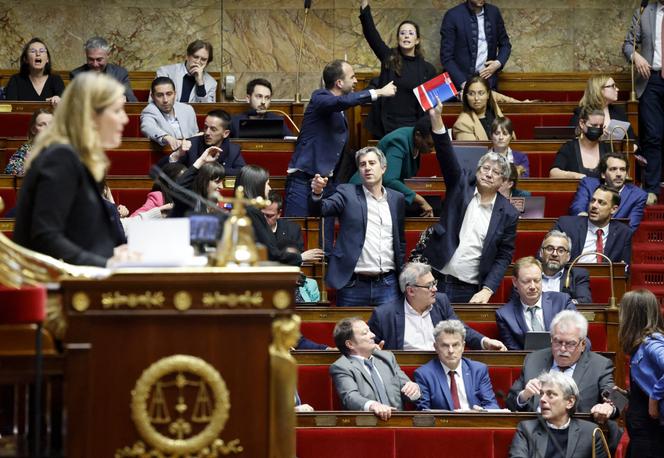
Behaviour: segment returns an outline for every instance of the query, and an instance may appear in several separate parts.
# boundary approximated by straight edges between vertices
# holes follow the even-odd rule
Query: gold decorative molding
[[[273,296],[273,303],[276,308],[282,310],[287,308],[291,304],[292,300],[292,294],[285,290],[277,290]]]
[[[173,355],[159,360],[146,369],[139,378],[131,394],[131,406],[132,419],[142,439],[156,450],[148,452],[143,442],[137,442],[131,447],[126,447],[116,452],[116,457],[140,457],[144,456],[165,457],[178,456],[203,457],[212,457],[242,452],[243,448],[238,438],[226,443],[218,437],[228,420],[230,407],[229,393],[224,380],[215,368],[202,359],[188,355]],[[187,401],[195,397],[194,405],[190,407]]]
[[[180,311],[186,311],[191,307],[192,303],[192,299],[191,294],[186,291],[179,291],[173,295],[173,302],[176,309]]]
[[[86,292],[79,292],[73,293],[72,300],[72,307],[77,311],[82,313],[88,309],[90,305],[90,299]]]
[[[205,307],[214,307],[227,306],[231,308],[241,306],[249,308],[252,307],[260,307],[263,303],[263,299],[262,292],[258,291],[254,292],[247,290],[243,294],[231,293],[221,293],[217,291],[205,293],[202,296],[202,302]]]
[[[131,308],[135,308],[139,306],[147,308],[159,308],[163,307],[165,300],[164,292],[158,291],[147,291],[142,294],[123,294],[118,291],[102,293],[101,305],[104,309],[117,308],[125,306]]]

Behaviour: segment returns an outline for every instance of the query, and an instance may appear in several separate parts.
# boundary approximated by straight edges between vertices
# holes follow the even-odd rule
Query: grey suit
[[[529,458],[539,456],[544,456],[547,450],[549,438],[546,432],[545,427],[538,419],[521,421],[518,426],[509,451],[509,458]],[[568,440],[565,458],[591,458],[593,445],[592,434],[597,425],[588,421],[571,418],[568,430]],[[607,456],[598,433],[595,442],[596,458],[606,458]]]
[[[613,374],[613,363],[608,359],[596,353],[586,350],[581,355],[574,369],[573,378],[579,389],[579,399],[577,403],[577,412],[589,412],[595,404],[602,402],[602,391],[611,389],[614,385]],[[522,407],[518,406],[516,399],[518,395],[524,388],[528,381],[539,376],[543,372],[548,372],[554,363],[551,348],[545,348],[531,353],[525,357],[520,377],[512,386],[506,402],[507,407],[513,411],[526,411],[535,412],[539,404],[539,396],[533,396],[526,405]]]
[[[179,64],[166,65],[158,68],[156,72],[157,76],[168,76],[175,83],[176,100],[179,101],[182,93],[183,77],[188,73],[184,63],[177,63]],[[216,101],[217,81],[205,71],[203,73],[204,82],[206,93],[204,97],[199,97],[196,93],[196,87],[193,88],[190,94],[188,102],[191,103],[197,103],[208,102],[212,103]]]
[[[154,103],[148,103],[141,113],[141,131],[143,135],[163,146],[167,144],[163,137],[169,135],[179,138],[187,138],[196,134],[199,130],[194,110],[190,105],[178,102],[174,102],[174,107],[175,115],[180,125],[181,135],[174,130],[172,126],[159,109]]]
[[[342,355],[330,367],[329,371],[343,407],[347,410],[363,410],[367,401],[378,401],[377,390],[368,371],[361,360],[355,357]],[[383,381],[391,406],[403,411],[403,403],[401,389],[410,380],[397,364],[394,354],[388,351],[376,350],[374,354],[373,362]]]
[[[634,45],[633,30],[637,45],[640,45],[639,53],[652,65],[655,46],[656,20],[656,15],[658,2],[648,4],[644,10],[641,19],[640,26],[636,28],[640,12],[640,8],[636,8],[632,18],[630,27],[626,35],[623,46],[623,52],[628,62],[631,62],[632,55],[635,50]],[[635,69],[635,83],[637,96],[641,97],[648,83],[648,79],[644,79]]]

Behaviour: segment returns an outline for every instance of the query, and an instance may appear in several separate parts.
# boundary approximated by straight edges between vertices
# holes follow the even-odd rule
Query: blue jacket
[[[450,75],[456,87],[461,90],[461,85],[476,73],[475,66],[478,50],[478,23],[476,14],[470,9],[466,1],[446,11],[443,18],[440,31],[441,36],[440,55],[440,61],[444,68]],[[492,88],[496,88],[499,71],[506,65],[511,53],[511,44],[500,11],[496,6],[484,4],[484,25],[488,51],[487,60],[499,60],[502,65],[500,70],[491,76],[489,83]]]
[[[295,150],[288,166],[289,169],[298,169],[310,175],[320,174],[322,176],[329,176],[334,170],[341,157],[344,146],[348,140],[348,124],[342,112],[347,109],[360,104],[371,102],[371,96],[368,90],[350,93],[346,95],[336,96],[327,89],[318,89],[312,93],[311,99],[305,111],[299,136],[295,146]]]
[[[645,207],[647,199],[647,192],[632,184],[626,184],[620,194],[621,199],[620,204],[614,218],[629,218],[629,225],[633,232],[637,229],[643,217]],[[577,191],[575,194],[569,210],[570,215],[577,215],[582,212],[588,212],[588,207],[594,192],[600,185],[600,180],[592,177],[584,177],[579,183]]]
[[[509,350],[524,350],[525,335],[528,331],[524,316],[523,309],[518,294],[496,311],[496,320],[500,339]],[[577,310],[569,295],[565,293],[555,292],[543,292],[541,302],[545,329],[550,331],[550,325],[553,318],[556,314],[563,310]]]
[[[329,260],[329,266],[326,277],[327,284],[336,289],[344,287],[350,280],[364,245],[367,225],[367,204],[362,185],[343,184],[336,187],[336,192],[326,199],[314,199],[310,196],[309,202],[310,212],[312,216],[335,216],[339,218],[339,232]],[[405,206],[403,194],[393,190],[386,189],[392,222],[393,249],[396,275],[400,272],[405,253],[405,234],[404,230]]]
[[[417,245],[410,258],[418,259],[429,264],[438,271],[442,270],[452,257],[459,244],[459,236],[466,210],[476,188],[476,171],[469,171],[462,168],[457,160],[447,133],[441,135],[433,134],[436,154],[446,185],[446,195],[439,221],[430,228],[429,238],[425,246]],[[486,237],[483,244],[479,272],[479,282],[481,286],[486,286],[495,292],[502,282],[506,270],[511,262],[514,250],[519,213],[505,197],[498,193],[494,205]]]
[[[445,372],[438,358],[436,357],[416,370],[414,374],[414,381],[420,386],[421,396],[416,402],[417,410],[437,409],[454,410],[452,397]],[[463,380],[466,394],[470,408],[476,405],[488,409],[499,409],[489,376],[488,369],[485,364],[468,359],[464,357],[461,362]]]
[[[375,308],[368,322],[369,327],[375,335],[376,342],[385,341],[384,348],[392,350],[403,350],[405,327],[404,300],[402,297],[400,300],[391,304],[386,304]],[[456,314],[447,297],[444,293],[436,293],[436,299],[430,314],[434,328],[440,321],[447,320],[460,320]],[[470,327],[466,326],[466,344],[472,349],[482,349],[481,341],[484,336]]]
[[[651,398],[659,401],[660,421],[664,416],[664,336],[659,333],[654,333],[647,337],[644,341],[633,354],[630,360],[630,369],[632,378],[645,393]]]
[[[613,262],[624,262],[629,264],[631,256],[631,242],[632,232],[628,226],[618,221],[611,220],[609,224],[609,234],[604,249],[604,254],[610,258]],[[553,228],[564,232],[572,238],[572,245],[570,255],[572,260],[582,253],[588,229],[588,217],[582,216],[561,216],[556,222]]]

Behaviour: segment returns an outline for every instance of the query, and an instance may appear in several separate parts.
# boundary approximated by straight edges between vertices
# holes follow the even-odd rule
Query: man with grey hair
[[[446,295],[437,291],[437,282],[432,275],[430,265],[414,262],[405,265],[399,277],[399,286],[403,296],[396,301],[375,308],[368,323],[376,338],[376,342],[382,342],[385,349],[432,351],[435,343],[433,335],[434,327],[443,320],[459,320]],[[472,349],[506,350],[505,346],[500,341],[488,338],[473,329],[466,326],[464,335],[465,343]]]
[[[452,302],[486,303],[502,283],[503,277],[514,253],[518,212],[498,191],[503,182],[510,177],[510,165],[501,154],[488,153],[481,158],[475,171],[464,170],[458,162],[442,119],[442,103],[439,103],[429,111],[436,154],[446,184],[446,196],[438,223],[427,229],[422,235],[419,242],[411,255],[411,260],[419,260],[431,265],[440,282],[441,290],[446,293]]]
[[[454,319],[439,322],[433,330],[434,348],[438,356],[415,371],[414,378],[421,391],[421,395],[417,402],[417,410],[439,409],[448,410],[474,410],[499,409],[493,390],[486,365],[463,357],[466,329],[461,321]]]
[[[335,193],[322,199],[323,191],[329,179],[316,174],[311,183],[311,194],[309,198],[310,213],[315,216],[338,217],[340,222],[339,234],[331,254],[326,279],[328,285],[337,289],[337,306],[360,306],[379,305],[393,302],[399,299],[398,278],[405,251],[404,217],[405,211],[404,195],[399,192],[382,186],[382,177],[386,169],[385,156],[377,147],[366,147],[356,152],[356,161],[363,184],[343,184],[338,186]]]
[[[579,398],[579,389],[573,379],[569,378],[558,372],[544,372],[537,378],[541,394],[539,403],[542,419],[537,419],[522,421],[518,426],[509,451],[510,458],[529,458],[535,456],[589,458],[593,456],[607,458],[607,454],[600,439],[601,431],[595,439],[594,432],[597,425],[591,422],[577,419],[573,417]]]
[[[552,291],[565,292],[570,295],[574,303],[592,303],[592,297],[590,287],[590,279],[589,272],[585,269],[578,267],[574,267],[569,275],[570,278],[569,287],[566,287],[566,279],[569,271],[567,265],[570,259],[570,252],[572,245],[572,240],[566,233],[558,230],[551,230],[543,239],[539,253],[542,264],[542,292]]]
[[[370,411],[383,420],[389,419],[393,410],[403,410],[403,401],[407,399],[415,402],[420,396],[420,388],[416,383],[412,382],[399,366],[394,355],[390,352],[381,350],[374,342],[374,336],[365,322],[355,316],[341,320],[336,324],[333,334],[335,343],[342,355],[330,366],[329,371],[341,403],[345,409]]]
[[[507,400],[507,407],[514,411],[537,411],[542,387],[538,377],[543,372],[559,372],[573,379],[578,386],[581,394],[577,401],[577,411],[591,413],[596,421],[605,422],[609,419],[618,417],[620,412],[614,405],[605,399],[605,395],[614,388],[613,371],[613,363],[608,359],[586,348],[586,340],[588,325],[586,318],[578,311],[564,310],[555,316],[551,324],[551,347],[535,351],[526,356],[519,379],[512,385]],[[608,422],[612,438],[617,436],[613,433],[618,427],[612,422]]]
[[[127,70],[119,65],[108,63],[108,58],[111,48],[108,42],[104,38],[96,36],[87,40],[84,46],[84,50],[86,55],[86,63],[71,71],[69,77],[72,79],[83,72],[90,71],[94,71],[107,74],[123,84],[125,88],[125,96],[127,102],[138,102],[131,87]]]

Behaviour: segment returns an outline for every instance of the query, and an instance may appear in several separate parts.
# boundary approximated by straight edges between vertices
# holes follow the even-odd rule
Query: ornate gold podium
[[[294,414],[295,364],[287,351],[299,336],[299,321],[291,316],[294,289],[299,269],[290,267],[254,267],[246,268],[163,269],[125,269],[104,280],[65,279],[61,284],[68,329],[66,335],[65,405],[67,410],[66,453],[69,458],[110,457],[214,457],[220,456],[269,457],[294,457]]]

